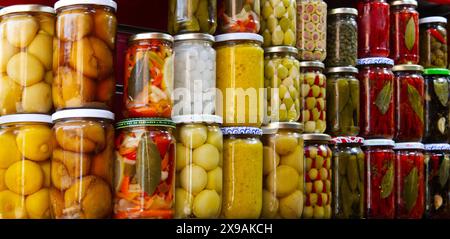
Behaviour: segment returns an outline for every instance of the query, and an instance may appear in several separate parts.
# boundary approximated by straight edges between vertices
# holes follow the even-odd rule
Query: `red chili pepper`
[[[130,160],[136,160],[137,154],[137,152],[135,151],[132,152],[124,155],[122,156]]]
[[[446,41],[446,40],[437,29],[431,28],[433,29],[428,29],[428,30],[432,36],[443,44],[447,44]]]
[[[162,134],[158,134],[153,137],[153,140],[158,148],[159,152],[160,152],[161,158],[164,158],[168,150],[171,143],[171,140],[165,134],[161,133]]]

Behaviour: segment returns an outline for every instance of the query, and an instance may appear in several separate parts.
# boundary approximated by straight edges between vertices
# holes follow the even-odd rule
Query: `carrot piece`
[[[120,190],[122,192],[126,195],[128,194],[128,192],[130,181],[130,177],[128,176],[124,176]]]

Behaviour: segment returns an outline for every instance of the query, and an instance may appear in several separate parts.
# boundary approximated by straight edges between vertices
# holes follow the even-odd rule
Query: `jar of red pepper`
[[[375,57],[388,57],[390,52],[389,45],[390,8],[388,3],[384,0],[359,0],[357,4],[358,14],[358,58]]]
[[[439,68],[446,68],[448,60],[447,57],[447,28],[446,30],[447,23],[447,19],[443,17],[427,17],[419,20],[420,28],[420,64],[426,68],[438,67]]]
[[[394,148],[396,154],[395,165],[395,179],[396,211],[396,218],[401,219],[421,219],[423,215],[425,206],[424,165],[424,145],[421,143],[397,143]]]
[[[359,75],[358,76],[360,83],[360,136],[366,138],[381,138],[392,139],[394,136],[394,108],[393,91],[394,75],[391,70],[393,65],[393,60],[386,58],[366,58],[358,60]]]
[[[417,1],[413,0],[400,0],[391,2],[391,17],[390,48],[390,57],[395,60],[395,64],[417,64],[419,61],[419,14],[417,10]]]
[[[425,95],[424,94],[424,80],[422,76],[423,67],[419,65],[397,65],[393,67],[393,69],[395,75],[394,88],[395,116],[395,138],[396,142],[420,142],[423,136],[424,122],[423,108]]]
[[[395,201],[394,184],[395,162],[395,154],[393,149],[395,142],[391,140],[381,139],[375,139],[371,140],[365,140],[364,145],[365,155],[366,159],[365,164],[365,214],[368,219],[393,219],[395,216]]]

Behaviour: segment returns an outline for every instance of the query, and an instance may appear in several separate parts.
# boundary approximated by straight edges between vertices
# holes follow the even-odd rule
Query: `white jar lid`
[[[202,114],[193,114],[191,115],[185,115],[173,116],[172,119],[176,124],[189,123],[212,123],[221,124],[224,122],[223,121],[222,117],[214,115]]]
[[[0,126],[1,124],[22,123],[29,123],[27,122],[34,123],[43,123],[52,124],[52,119],[50,115],[40,114],[14,114],[10,115],[0,116]]]
[[[219,42],[231,41],[242,40],[246,40],[257,41],[263,44],[264,38],[260,35],[252,33],[228,33],[226,34],[217,35],[215,38],[216,43]]]
[[[52,119],[54,123],[56,121],[58,120],[72,118],[96,118],[114,120],[114,113],[111,112],[106,110],[94,109],[68,109],[66,110],[62,110],[57,112],[52,115]]]
[[[419,24],[434,23],[447,23],[447,19],[443,17],[435,16],[431,17],[427,17],[419,19]]]
[[[117,4],[115,1],[111,0],[58,0],[60,1],[56,2],[54,6],[55,10],[57,10],[60,8],[68,6],[77,5],[81,5],[85,4],[92,5],[99,5],[108,6],[114,9],[115,10],[117,10]]]
[[[394,147],[395,146],[395,142],[393,140],[383,139],[369,139],[364,141],[364,146],[390,146]]]
[[[394,149],[395,150],[409,149],[413,149],[424,150],[425,148],[424,144],[416,142],[406,142],[402,143],[396,143]]]
[[[40,12],[44,13],[55,14],[55,10],[51,7],[35,4],[22,4],[18,5],[14,5],[0,9],[0,16],[1,16],[13,13],[26,12]]]

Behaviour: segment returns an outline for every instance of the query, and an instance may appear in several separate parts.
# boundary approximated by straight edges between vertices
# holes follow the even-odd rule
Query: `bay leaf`
[[[439,171],[439,181],[442,188],[444,188],[446,185],[449,178],[450,170],[450,161],[448,157],[445,157],[441,163]]]
[[[409,84],[408,85],[408,89],[407,87],[409,101],[411,105],[412,108],[422,122],[424,121],[423,116],[423,101],[419,93],[415,87]]]
[[[154,193],[161,180],[161,157],[158,148],[151,138],[151,137],[144,133],[139,144],[137,152],[136,164],[137,170],[136,175],[138,182],[141,186],[144,192],[150,196]]]
[[[383,115],[389,110],[390,104],[392,97],[392,83],[387,83],[379,93],[375,101],[375,104]]]
[[[384,199],[390,196],[393,190],[394,184],[394,166],[392,162],[389,162],[388,168],[387,169],[382,179],[381,184],[381,198]]]
[[[412,17],[410,17],[406,26],[405,33],[405,45],[408,50],[411,51],[416,41],[416,26],[415,19]]]
[[[441,81],[443,82],[437,81],[435,81],[434,84],[434,90],[441,104],[445,107],[446,107],[448,102],[449,96],[449,86],[447,81]]]
[[[128,96],[130,100],[134,100],[144,89],[144,87],[149,84],[148,83],[150,79],[149,68],[149,61],[147,56],[148,55],[144,53],[141,58],[137,59],[135,64],[132,69],[130,76],[128,80],[128,91],[127,89]]]
[[[403,187],[403,195],[405,202],[405,206],[408,211],[411,211],[416,204],[416,203],[418,196],[418,171],[416,167],[414,167],[406,177],[405,176]]]

